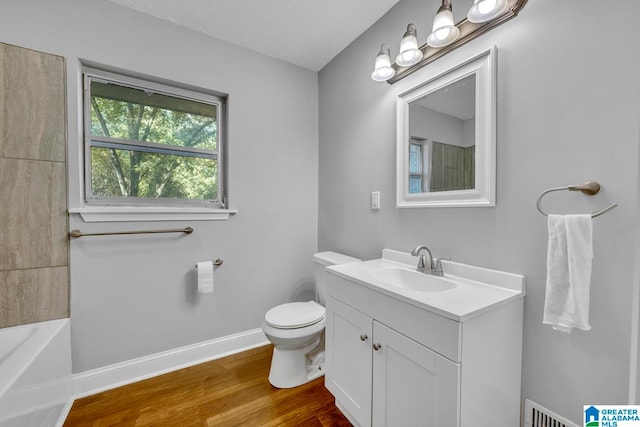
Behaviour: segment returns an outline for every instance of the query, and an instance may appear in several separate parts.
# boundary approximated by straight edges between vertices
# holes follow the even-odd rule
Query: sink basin
[[[450,261],[441,261],[445,275],[441,277],[426,274],[416,271],[417,258],[407,253],[384,248],[381,258],[359,262],[337,265],[327,267],[328,275],[327,285],[333,294],[345,295],[345,298],[352,298],[352,288],[344,289],[339,284],[342,278],[354,284],[372,290],[375,297],[389,296],[394,300],[398,300],[458,322],[469,319],[507,301],[524,298],[524,276]],[[386,305],[380,300],[380,305]]]
[[[385,267],[376,269],[369,271],[372,277],[390,286],[402,288],[418,292],[440,292],[455,288],[457,285],[453,282],[444,278],[402,268],[392,267]]]

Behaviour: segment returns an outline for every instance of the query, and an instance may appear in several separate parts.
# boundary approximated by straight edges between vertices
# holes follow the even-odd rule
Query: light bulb
[[[486,15],[490,13],[495,8],[496,4],[496,0],[485,0],[483,1],[478,1],[478,9],[481,14]]]
[[[381,47],[376,57],[375,63],[374,70],[371,77],[374,81],[385,81],[394,76],[396,71],[391,67],[390,54],[390,50],[388,44],[384,43]]]
[[[417,31],[414,24],[409,24],[406,31],[403,36],[400,46],[400,52],[396,58],[396,63],[401,66],[410,66],[419,62],[423,56],[422,51],[418,48],[417,37]]]
[[[445,40],[450,33],[451,31],[451,29],[447,27],[444,27],[434,31],[434,35],[436,39],[441,40]]]
[[[458,28],[454,24],[451,4],[450,0],[443,0],[443,5],[439,8],[435,18],[434,16],[432,31],[427,40],[427,44],[432,47],[437,48],[446,46],[454,42],[458,38],[460,33]]]
[[[492,20],[503,13],[508,7],[508,0],[474,0],[474,5],[468,10],[467,19],[473,23],[484,23]]]

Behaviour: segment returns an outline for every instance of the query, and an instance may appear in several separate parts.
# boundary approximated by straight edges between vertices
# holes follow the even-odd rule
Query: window
[[[107,205],[127,205],[196,206],[221,208],[225,207],[223,137],[224,98],[93,69],[84,68],[85,196],[88,204]]]
[[[412,139],[409,145],[409,193],[422,193],[423,169],[423,146],[421,142],[416,142]]]

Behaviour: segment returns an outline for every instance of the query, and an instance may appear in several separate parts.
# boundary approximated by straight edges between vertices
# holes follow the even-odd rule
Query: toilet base
[[[303,348],[291,350],[274,347],[269,377],[270,384],[277,388],[291,388],[299,386],[320,377],[324,375],[324,340],[319,338]]]

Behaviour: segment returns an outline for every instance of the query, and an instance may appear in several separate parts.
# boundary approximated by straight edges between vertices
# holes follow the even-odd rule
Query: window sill
[[[180,207],[152,207],[130,206],[121,207],[109,206],[90,206],[92,207],[72,208],[68,210],[69,214],[79,214],[82,218],[84,222],[133,222],[156,221],[220,221],[228,220],[230,215],[237,213],[237,210],[227,209],[217,209],[197,207],[190,208]]]

